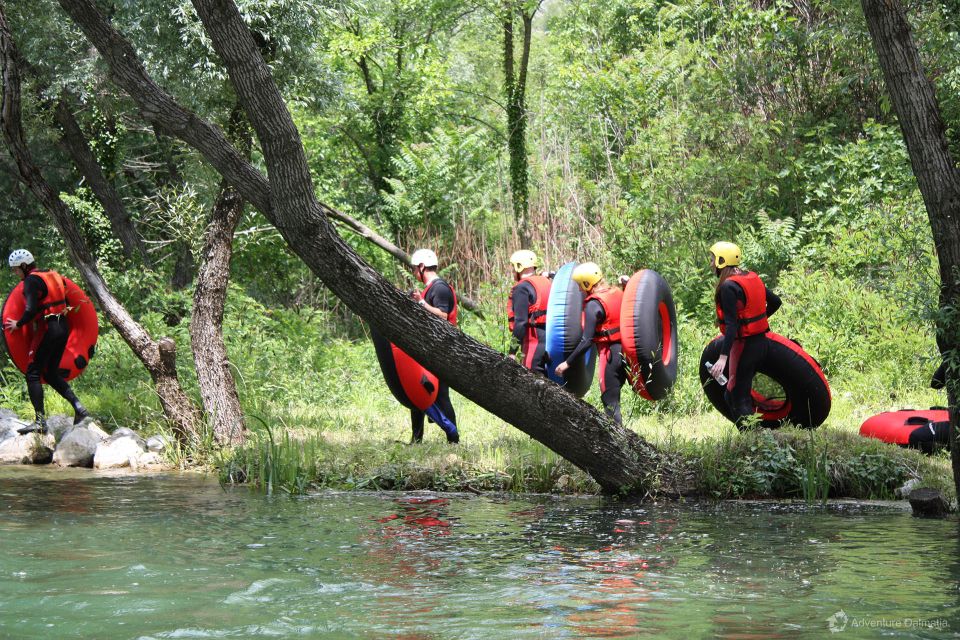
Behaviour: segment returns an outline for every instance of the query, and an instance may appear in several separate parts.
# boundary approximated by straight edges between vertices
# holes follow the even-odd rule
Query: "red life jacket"
[[[612,286],[606,291],[589,295],[584,302],[585,306],[590,300],[597,300],[603,308],[605,316],[603,323],[597,327],[593,339],[594,344],[602,345],[620,342],[620,319],[623,290]]]
[[[746,304],[738,302],[737,316],[738,326],[737,338],[743,338],[768,332],[769,328],[766,311],[766,289],[764,284],[757,274],[752,272],[740,275],[735,275],[728,278],[738,284],[743,290]],[[725,323],[721,306],[717,304],[716,309],[718,320],[718,326],[722,329]]]
[[[513,296],[518,286],[527,282],[533,286],[535,294],[535,301],[528,308],[528,327],[544,327],[546,323],[546,311],[552,282],[549,278],[539,275],[532,275],[517,282],[511,290],[507,303],[507,310],[509,329],[512,333],[515,325],[515,320],[513,306]]]
[[[44,282],[47,292],[45,297],[39,301],[40,308],[39,312],[43,317],[55,315],[59,315],[67,311],[67,304],[65,284],[61,275],[53,270],[36,270],[36,269],[27,274],[39,277]]]
[[[453,296],[453,305],[452,309],[448,314],[447,320],[452,324],[457,325],[457,318],[458,302],[456,294],[452,286],[446,283],[450,289]],[[436,278],[429,283],[423,290],[421,294],[422,298],[426,299],[428,292],[434,283],[443,279],[440,278]]]

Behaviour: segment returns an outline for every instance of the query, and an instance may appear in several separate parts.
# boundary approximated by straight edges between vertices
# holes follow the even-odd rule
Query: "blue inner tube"
[[[555,367],[568,358],[582,337],[582,314],[584,297],[572,275],[578,263],[570,262],[561,267],[554,277],[546,314],[546,349],[548,356],[547,372],[550,378],[578,397],[582,397],[590,388],[594,374],[596,359],[596,347],[589,349],[583,358],[572,364],[565,376],[557,376],[554,371]]]

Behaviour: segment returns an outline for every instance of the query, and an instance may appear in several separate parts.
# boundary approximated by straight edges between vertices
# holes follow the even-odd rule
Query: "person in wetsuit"
[[[412,294],[414,299],[428,312],[448,321],[453,325],[457,325],[457,297],[452,287],[437,274],[438,260],[435,252],[429,249],[418,249],[411,257],[411,265],[416,278],[425,285],[423,290]],[[459,443],[459,435],[456,424],[456,415],[449,396],[449,387],[443,380],[438,380],[438,392],[435,405],[447,420],[447,424],[437,423],[445,432],[449,443]],[[423,438],[425,412],[411,408],[412,443],[421,443]]]
[[[61,374],[59,365],[65,351],[70,332],[67,314],[66,287],[62,276],[55,271],[37,269],[33,255],[25,249],[18,249],[9,254],[8,263],[13,272],[23,281],[22,293],[25,299],[25,309],[20,319],[6,319],[3,328],[8,331],[14,331],[31,322],[45,323],[46,330],[39,344],[31,353],[25,374],[29,396],[35,411],[35,422],[17,431],[22,434],[36,432],[47,433],[42,377],[61,396],[71,404],[75,412],[74,425],[90,415]]]
[[[769,331],[768,317],[777,311],[782,304],[781,299],[766,287],[757,274],[740,268],[741,252],[738,246],[729,242],[717,242],[710,248],[711,266],[719,280],[715,290],[715,302],[718,326],[723,333],[723,339],[720,355],[710,370],[710,374],[715,378],[728,368],[725,398],[734,416],[737,427],[742,430],[745,425],[745,418],[754,414],[755,409],[751,395],[753,381],[758,367],[764,360],[770,348],[765,334]]]
[[[513,253],[510,259],[516,282],[510,292],[507,305],[508,324],[513,340],[511,354],[515,359],[518,349],[521,356],[520,361],[525,367],[546,377],[546,311],[552,282],[548,277],[535,273],[538,262],[536,254],[529,250],[520,250]]]
[[[572,277],[587,296],[584,302],[583,319],[583,333],[580,341],[566,361],[558,365],[555,370],[558,375],[563,375],[573,362],[582,357],[593,344],[597,345],[599,353],[601,399],[606,413],[617,425],[622,424],[620,400],[622,387],[626,380],[627,372],[625,361],[623,357],[620,333],[620,314],[623,290],[610,285],[604,280],[602,272],[596,263],[588,262],[578,266],[574,271]]]

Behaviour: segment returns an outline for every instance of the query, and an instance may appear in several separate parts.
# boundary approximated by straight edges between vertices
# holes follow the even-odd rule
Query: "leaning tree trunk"
[[[215,441],[222,445],[239,445],[245,441],[247,432],[234,378],[231,371],[222,329],[224,310],[230,274],[234,232],[242,217],[244,209],[243,197],[224,180],[212,211],[206,230],[200,257],[201,262],[196,281],[191,327],[191,340],[197,376],[204,407],[212,424]],[[248,158],[252,144],[241,106],[237,105],[231,114],[228,126],[233,140],[237,141]]]
[[[61,143],[101,204],[110,223],[114,236],[120,240],[124,255],[128,258],[138,256],[147,264],[147,255],[140,237],[126,208],[116,190],[104,174],[68,103],[67,93],[62,92],[55,109],[55,118],[61,129]]]
[[[960,358],[960,172],[949,150],[945,126],[936,100],[934,86],[926,76],[904,12],[896,0],[861,0],[866,20],[892,102],[902,130],[913,169],[927,210],[939,263],[941,280],[940,309],[937,325],[939,342],[944,356],[952,366],[947,366],[947,386],[951,420],[950,439],[955,485],[960,496],[960,434],[958,408],[960,397],[960,378],[957,374]]]
[[[317,201],[299,134],[273,79],[235,5],[227,0],[196,0],[194,4],[215,47],[230,73],[231,81],[259,138],[270,178],[269,182],[229,144],[221,131],[177,103],[149,78],[130,43],[112,28],[91,0],[59,0],[60,4],[104,57],[113,77],[137,103],[143,117],[199,150],[214,167],[279,230],[287,243],[332,292],[375,329],[449,383],[454,389],[539,441],[593,476],[606,492],[661,490],[670,479],[664,472],[662,455],[637,435],[611,423],[594,408],[425,311],[364,262],[335,232],[322,205]]]
[[[48,184],[34,162],[23,133],[20,104],[20,80],[17,64],[19,57],[0,4],[0,62],[2,66],[2,106],[0,110],[0,123],[7,146],[16,164],[20,178],[30,189],[49,213],[64,240],[73,261],[103,312],[148,370],[153,380],[165,414],[182,442],[196,438],[196,427],[199,416],[194,405],[183,391],[177,379],[174,342],[167,337],[156,343],[112,295],[97,268],[67,206]]]

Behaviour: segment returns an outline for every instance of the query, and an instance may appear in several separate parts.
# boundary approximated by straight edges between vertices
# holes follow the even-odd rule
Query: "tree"
[[[423,100],[425,85],[440,85],[443,81],[442,69],[444,42],[462,17],[462,8],[449,0],[391,0],[387,2],[368,2],[334,3],[325,13],[329,27],[328,57],[334,67],[346,72],[347,82],[335,129],[354,147],[373,195],[365,208],[379,215],[382,195],[392,193],[391,181],[396,175],[394,161],[402,143],[412,132],[427,130],[435,107]],[[394,236],[403,231],[402,225],[387,216]]]
[[[107,179],[74,115],[67,92],[63,91],[55,107],[55,118],[61,130],[62,144],[102,205],[111,225],[114,234],[120,241],[126,258],[139,257],[145,264],[149,261],[143,243],[121,198],[111,182]]]
[[[529,200],[526,136],[527,115],[526,96],[527,79],[532,35],[532,21],[543,0],[505,0],[499,15],[503,33],[503,62],[507,125],[507,139],[509,158],[512,207],[516,226],[522,245],[527,246],[529,239],[527,224]],[[515,54],[517,46],[514,28],[518,16],[522,26],[519,66]]]
[[[960,496],[960,435],[958,405],[960,398],[960,171],[949,149],[945,126],[936,98],[933,84],[926,76],[904,11],[896,0],[861,0],[862,7],[894,109],[897,115],[930,223],[938,259],[941,280],[940,311],[937,324],[938,340],[943,357],[952,365],[947,367],[947,385],[951,419],[950,437],[955,485]]]
[[[206,228],[194,293],[194,301],[190,328],[191,342],[201,397],[217,443],[223,445],[236,445],[244,443],[247,432],[234,378],[230,366],[222,331],[223,317],[229,282],[234,233],[243,215],[245,205],[242,196],[223,179]],[[251,133],[238,103],[234,108],[227,126],[228,135],[248,159],[252,145]]]
[[[167,337],[156,342],[129,314],[120,302],[113,296],[101,275],[67,206],[50,186],[35,163],[24,136],[21,122],[19,57],[0,4],[0,62],[2,66],[2,107],[0,117],[4,138],[16,165],[20,178],[47,210],[63,238],[75,265],[82,275],[90,292],[110,321],[148,370],[154,381],[163,410],[179,439],[184,442],[196,437],[199,414],[194,404],[184,392],[177,377],[174,342]]]
[[[252,204],[277,228],[287,243],[332,292],[375,329],[446,380],[455,389],[590,473],[606,492],[643,492],[656,490],[673,479],[662,473],[667,462],[660,453],[637,435],[611,423],[595,409],[555,385],[427,313],[363,261],[334,231],[326,208],[316,199],[304,150],[294,123],[250,32],[235,5],[230,0],[194,0],[195,7],[216,50],[227,69],[233,85],[260,142],[270,181],[246,161],[220,130],[181,106],[148,76],[130,43],[118,33],[90,0],[58,0],[100,53],[115,79],[137,103],[143,117],[194,147]]]

